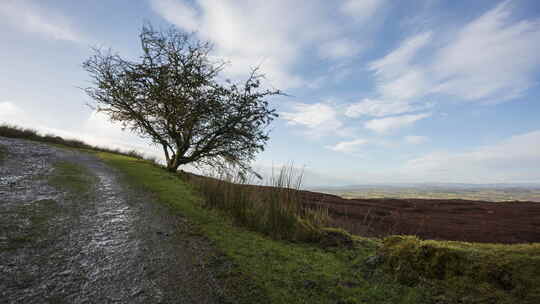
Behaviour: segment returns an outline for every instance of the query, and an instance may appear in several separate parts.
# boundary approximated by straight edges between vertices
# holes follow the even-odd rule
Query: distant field
[[[419,188],[385,187],[368,187],[360,189],[316,189],[318,191],[336,195],[349,199],[357,198],[361,199],[366,198],[398,198],[443,199],[454,199],[477,200],[498,202],[511,201],[531,201],[540,202],[540,188],[531,189],[523,188],[482,188],[476,189],[472,188],[464,189],[434,188],[423,189]]]

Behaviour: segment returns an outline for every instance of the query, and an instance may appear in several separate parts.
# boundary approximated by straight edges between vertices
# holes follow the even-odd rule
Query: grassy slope
[[[142,186],[155,193],[161,202],[167,204],[190,219],[198,228],[197,233],[207,236],[224,255],[213,256],[207,264],[223,278],[233,295],[231,302],[238,303],[472,303],[540,303],[540,244],[512,245],[473,244],[458,242],[424,241],[411,237],[391,237],[384,240],[357,240],[355,248],[326,250],[314,245],[288,243],[271,240],[257,233],[233,226],[227,217],[201,207],[201,201],[190,186],[181,181],[178,176],[164,171],[143,160],[107,153],[99,153],[103,159],[124,173],[131,182]],[[67,163],[58,163],[56,167],[55,175],[49,180],[52,184],[78,192],[87,192],[87,187],[93,182],[81,167]],[[46,137],[38,140],[48,142]],[[16,134],[9,137],[21,137]]]
[[[155,193],[160,201],[167,204],[187,217],[197,225],[201,233],[208,237],[224,255],[229,264],[221,274],[223,278],[234,292],[235,302],[251,303],[256,302],[281,303],[421,303],[426,291],[419,288],[405,286],[381,277],[375,282],[364,278],[370,271],[364,262],[367,257],[375,253],[377,242],[366,240],[353,249],[326,250],[314,245],[291,243],[272,240],[257,233],[233,226],[228,219],[215,212],[201,207],[201,202],[192,189],[175,175],[160,169],[147,162],[113,154],[99,153],[100,157],[108,163],[124,172],[128,180]]]

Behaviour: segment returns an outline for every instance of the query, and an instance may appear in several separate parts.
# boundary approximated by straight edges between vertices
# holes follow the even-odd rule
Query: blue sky
[[[84,104],[92,102],[78,87],[88,86],[88,77],[80,65],[91,53],[90,46],[110,47],[123,56],[134,58],[139,54],[138,33],[145,20],[159,27],[176,26],[215,43],[215,55],[231,61],[223,75],[242,80],[253,66],[260,65],[267,78],[267,85],[282,89],[291,96],[271,99],[281,116],[272,126],[271,140],[254,165],[262,170],[290,162],[305,167],[307,185],[335,185],[407,182],[457,182],[474,183],[527,182],[540,183],[540,55],[540,1],[498,1],[488,0],[466,1],[419,0],[415,1],[356,0],[328,1],[221,1],[201,0],[47,1],[1,0],[0,5],[0,67],[0,122],[14,123],[106,146],[136,149],[159,156],[159,150],[112,124]]]

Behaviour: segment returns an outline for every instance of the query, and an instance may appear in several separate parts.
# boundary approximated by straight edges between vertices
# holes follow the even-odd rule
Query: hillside
[[[149,161],[118,154],[61,146],[51,147],[30,141],[0,138],[3,158],[1,168],[1,213],[10,221],[3,221],[0,252],[3,296],[18,299],[47,296],[51,299],[77,299],[81,295],[111,298],[120,296],[123,301],[157,303],[159,293],[177,301],[200,303],[199,297],[206,296],[207,302],[249,303],[538,303],[540,299],[540,248],[538,244],[504,245],[422,240],[415,237],[393,236],[382,238],[367,238],[349,235],[341,230],[321,228],[307,212],[291,218],[286,213],[276,224],[284,230],[277,234],[266,224],[240,220],[245,218],[270,219],[253,214],[243,217],[234,210],[245,210],[233,205],[219,205],[221,200],[242,193],[236,186],[215,180],[209,180],[220,191],[233,191],[226,195],[206,191],[197,183],[178,174],[169,173]],[[261,197],[263,191],[294,196],[296,192],[250,187],[249,193]],[[41,263],[44,272],[35,272],[28,267],[36,263],[18,263],[23,257]],[[317,193],[304,192],[304,202],[324,197],[323,203],[329,203],[328,197]],[[32,197],[48,193],[56,195],[52,202]],[[73,237],[63,238],[63,231],[75,231]],[[281,227],[291,219],[291,231]],[[38,174],[39,166],[52,166]],[[93,273],[95,277],[84,277],[85,273]],[[330,219],[337,214],[330,209]],[[146,278],[154,284],[145,286]],[[70,296],[62,290],[73,290]],[[25,146],[24,153],[16,149]],[[128,231],[135,233],[125,238]]]

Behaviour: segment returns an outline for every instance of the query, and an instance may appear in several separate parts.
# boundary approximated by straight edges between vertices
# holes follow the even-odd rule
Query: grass
[[[61,161],[54,164],[54,170],[48,179],[48,183],[53,186],[60,189],[66,190],[70,195],[79,197],[80,198],[88,196],[92,194],[92,190],[98,178],[93,175],[83,166],[71,162]]]
[[[411,286],[422,284],[435,286],[439,289],[445,291],[445,295],[440,297],[451,299],[467,299],[473,303],[540,303],[540,244],[505,245],[501,244],[484,244],[444,241],[422,240],[412,236],[394,236],[385,238],[378,253],[384,258],[383,268],[388,272],[393,274],[396,281]]]
[[[328,211],[323,209],[307,208],[303,206],[298,190],[301,184],[302,174],[297,174],[293,167],[289,166],[281,169],[278,174],[271,178],[269,187],[252,186],[253,179],[246,178],[242,172],[234,171],[220,171],[213,173],[212,177],[206,177],[192,176],[189,180],[204,198],[206,206],[224,211],[227,215],[233,218],[238,225],[257,231],[276,239],[281,240],[318,242],[330,235],[323,229],[329,221]],[[342,237],[347,238],[347,234],[342,232]]]

